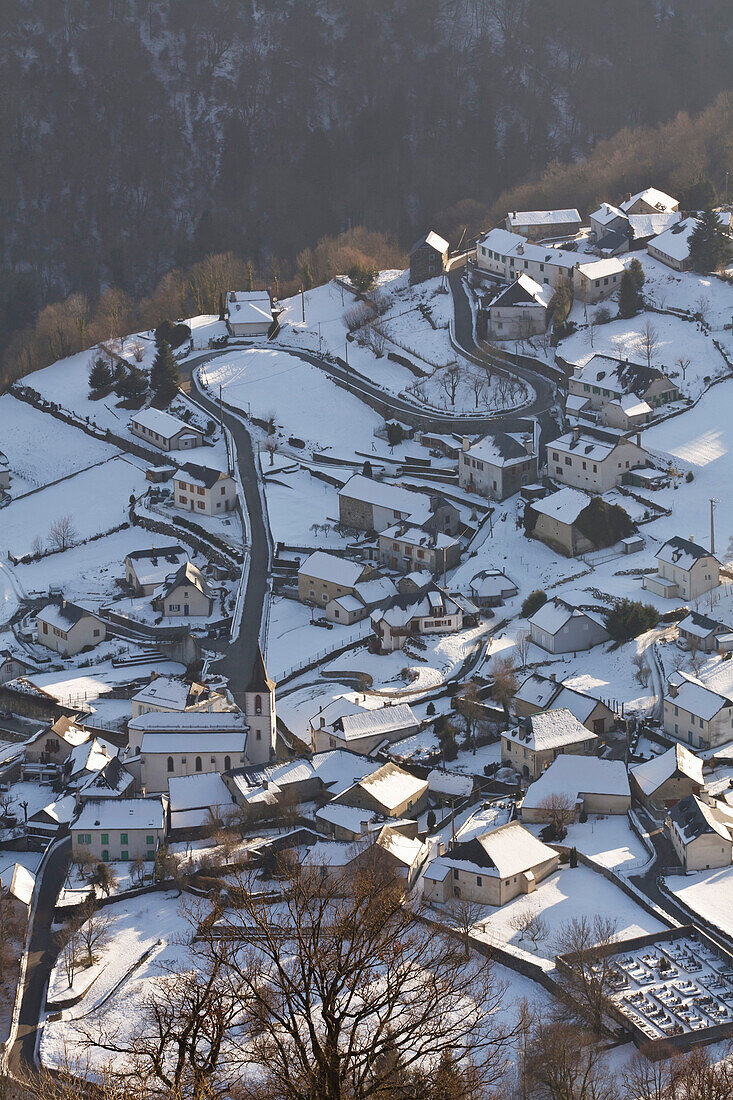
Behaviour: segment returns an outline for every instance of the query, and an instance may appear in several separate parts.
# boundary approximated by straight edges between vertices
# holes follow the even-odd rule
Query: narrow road
[[[249,432],[240,419],[225,411],[222,418],[232,435],[236,449],[238,469],[246,499],[242,503],[248,514],[251,537],[249,552],[249,570],[240,631],[237,639],[229,644],[222,658],[216,662],[216,671],[229,678],[230,689],[235,699],[243,708],[244,700],[238,698],[244,691],[249,681],[258,647],[265,595],[267,590],[270,568],[268,536],[265,525],[257,473],[256,461]],[[191,397],[218,421],[219,406],[192,386]],[[214,353],[209,352],[180,365],[180,373],[190,375],[194,369],[222,352]],[[196,462],[195,454],[189,461]]]
[[[456,343],[467,353],[482,360],[490,370],[493,365],[505,370],[510,369],[516,376],[534,389],[537,398],[520,413],[523,417],[536,416],[540,425],[540,440],[543,445],[558,435],[557,421],[553,411],[558,411],[559,402],[558,389],[550,380],[519,363],[510,367],[505,361],[494,358],[475,341],[471,308],[462,279],[463,268],[456,268],[449,273],[449,280],[454,306],[454,331]],[[513,414],[501,414],[490,419],[495,427],[498,422],[505,431],[514,431],[521,425],[517,421],[517,427],[512,426]]]
[[[36,909],[33,917],[27,965],[17,1035],[8,1057],[8,1067],[13,1077],[19,1077],[36,1068],[35,1049],[40,1016],[44,1007],[47,983],[58,953],[54,940],[52,927],[55,904],[66,875],[71,856],[71,837],[58,845],[42,872],[42,879]]]

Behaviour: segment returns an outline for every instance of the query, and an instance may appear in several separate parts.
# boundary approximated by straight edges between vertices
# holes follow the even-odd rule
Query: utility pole
[[[302,283],[300,290],[301,295],[302,317],[302,322],[305,323],[306,319],[305,303],[304,292],[304,288]]]
[[[222,383],[219,386],[219,408],[220,428],[223,433],[223,414],[222,391]]]
[[[718,498],[710,498],[710,540],[711,554],[715,554],[714,515],[715,506],[718,502]]]

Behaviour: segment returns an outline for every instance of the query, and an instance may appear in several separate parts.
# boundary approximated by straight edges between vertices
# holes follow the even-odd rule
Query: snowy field
[[[140,494],[146,487],[144,464],[140,459],[128,459],[120,456],[76,474],[57,484],[43,489],[38,493],[11,503],[2,513],[2,534],[0,538],[0,551],[10,551],[15,557],[29,553],[36,538],[47,541],[50,525],[62,517],[70,516],[77,535],[77,541],[108,530],[127,521],[128,498],[132,494]],[[49,577],[53,578],[54,556],[47,561]]]
[[[120,454],[117,449],[17,399],[8,393],[0,398],[0,448],[8,458],[11,474],[11,495],[15,497]]]
[[[718,927],[729,936],[733,936],[733,867],[726,867],[695,872],[690,874],[669,876],[665,878],[665,885],[677,898],[694,912]]]

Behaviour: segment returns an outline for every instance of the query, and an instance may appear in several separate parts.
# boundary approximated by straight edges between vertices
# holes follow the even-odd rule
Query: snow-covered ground
[[[665,877],[665,884],[669,890],[694,912],[699,913],[701,917],[713,923],[729,936],[733,936],[733,868],[725,867],[716,869]]]

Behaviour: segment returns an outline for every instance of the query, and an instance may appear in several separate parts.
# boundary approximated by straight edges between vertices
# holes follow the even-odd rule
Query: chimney
[[[370,823],[368,819],[360,821],[360,835],[363,837],[368,834],[369,826]]]
[[[580,430],[579,426],[575,426],[572,430],[572,438],[573,442],[577,442],[579,440]]]
[[[642,447],[641,440],[641,432],[637,432],[636,442],[638,447]]]
[[[698,797],[701,801],[709,806],[713,804],[710,792],[707,787],[702,787],[698,793]]]
[[[262,784],[263,790],[268,790],[268,779],[264,778],[263,777]]]
[[[462,450],[465,452],[469,450],[470,444],[470,440],[468,436],[463,436],[462,441]]]

